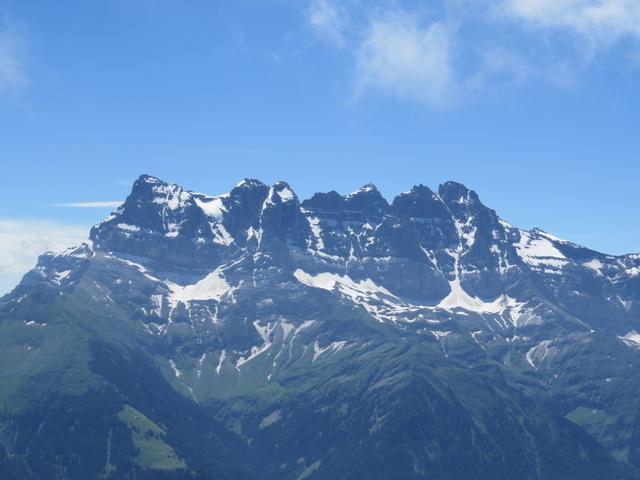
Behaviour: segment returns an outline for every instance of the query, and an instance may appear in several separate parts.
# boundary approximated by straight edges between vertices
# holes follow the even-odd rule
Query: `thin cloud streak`
[[[51,204],[48,206],[54,207],[77,208],[116,208],[122,205],[123,201],[91,201],[87,202],[83,202],[61,203]]]

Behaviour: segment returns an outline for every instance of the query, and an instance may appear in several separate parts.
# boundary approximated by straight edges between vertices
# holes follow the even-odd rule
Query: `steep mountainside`
[[[525,231],[507,223],[463,185],[448,181],[435,192],[421,184],[387,202],[372,184],[348,195],[321,192],[302,202],[284,181],[270,187],[256,180],[245,180],[227,194],[213,197],[142,175],[121,207],[91,231],[88,242],[60,253],[46,253],[12,292],[0,300],[0,474],[4,478],[239,478],[620,479],[640,477],[640,255],[609,256],[557,238],[541,230]]]

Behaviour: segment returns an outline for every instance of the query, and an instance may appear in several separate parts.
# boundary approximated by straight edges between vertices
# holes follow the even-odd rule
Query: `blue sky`
[[[202,192],[227,192],[240,178],[255,177],[267,182],[286,179],[302,198],[329,188],[346,193],[367,182],[374,182],[389,199],[419,182],[434,187],[450,178],[465,183],[505,219],[521,227],[538,226],[557,235],[609,253],[640,251],[637,192],[640,168],[640,2],[633,0],[446,0],[435,1],[291,0],[230,1],[126,0],[34,2],[0,1],[0,160],[3,176],[0,210],[0,293],[34,262],[36,253],[81,239],[110,209],[63,207],[59,204],[122,201],[138,174],[149,173]]]

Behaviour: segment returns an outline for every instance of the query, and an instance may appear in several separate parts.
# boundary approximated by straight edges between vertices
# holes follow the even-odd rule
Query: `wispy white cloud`
[[[0,92],[17,89],[28,85],[28,80],[24,70],[24,60],[26,48],[23,38],[14,28],[0,25]]]
[[[50,206],[55,207],[82,208],[117,208],[124,202],[120,201],[89,201],[87,202],[82,202],[62,203],[50,204]]]
[[[609,48],[624,38],[631,38],[640,41],[640,2],[636,0],[503,0],[494,11],[504,18],[517,20],[529,27],[547,30],[551,29],[561,33],[567,33],[578,36],[580,40],[579,45],[581,50],[591,55],[596,52]]]
[[[306,19],[317,34],[352,57],[355,75],[354,83],[357,94],[375,90],[384,93],[419,101],[431,107],[442,107],[481,97],[486,91],[501,91],[536,81],[555,87],[566,88],[576,84],[585,70],[597,56],[627,39],[633,40],[624,44],[631,52],[627,57],[631,66],[636,66],[640,44],[640,0],[441,0],[433,2],[412,2],[413,8],[393,0],[373,0],[367,3],[356,0],[311,0]],[[567,38],[551,36],[556,33]]]
[[[403,98],[417,99],[433,106],[440,106],[450,103],[454,95],[455,81],[452,56],[452,34],[444,23],[436,22],[425,25],[420,24],[418,16],[402,12],[392,12],[372,20],[364,38],[357,51],[357,88],[360,93],[369,88],[380,89]]]
[[[15,287],[25,273],[35,266],[38,255],[51,250],[55,251],[62,250],[70,246],[77,245],[87,238],[89,227],[70,225],[47,221],[0,220],[0,296]]]
[[[494,93],[503,94],[506,89],[517,88],[533,81],[538,80],[557,87],[566,88],[574,85],[576,80],[572,66],[557,59],[545,57],[541,54],[532,58],[516,49],[491,43],[486,45],[478,46],[476,52],[477,62],[469,75],[465,80],[464,89],[469,93]]]
[[[339,5],[329,0],[313,0],[310,4],[307,13],[307,18],[309,23],[314,30],[322,36],[337,46],[344,46],[346,42],[345,34],[344,30],[347,24],[346,13]]]

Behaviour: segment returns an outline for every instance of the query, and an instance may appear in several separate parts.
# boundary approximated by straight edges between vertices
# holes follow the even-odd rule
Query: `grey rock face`
[[[95,345],[109,345],[124,356],[141,360],[199,413],[207,409],[250,449],[245,454],[264,467],[264,478],[296,478],[303,473],[329,479],[349,466],[349,451],[369,460],[353,470],[354,479],[387,469],[375,459],[394,456],[397,478],[437,478],[445,470],[459,468],[457,478],[471,478],[474,467],[497,478],[551,478],[554,466],[573,479],[592,471],[592,478],[607,478],[608,470],[621,477],[640,470],[640,449],[633,396],[640,393],[640,381],[636,374],[640,345],[640,255],[610,256],[557,238],[541,230],[524,231],[505,222],[471,190],[456,182],[443,183],[436,192],[421,184],[387,202],[371,183],[348,195],[321,192],[301,202],[287,182],[268,185],[248,178],[224,195],[208,196],[143,174],[121,207],[91,230],[87,243],[60,253],[45,253],[14,291],[0,300],[0,327],[4,329],[4,355],[23,373],[3,376],[2,400],[21,402],[24,385],[39,385],[33,378],[60,378],[68,364],[84,366],[74,378],[45,385],[52,392],[61,392],[62,385],[77,385],[83,391],[106,382],[104,358]],[[132,402],[133,392],[120,386],[118,402]],[[29,356],[47,351],[49,361],[34,362]],[[79,346],[72,363],[67,347],[75,343]],[[447,447],[460,456],[460,464],[446,453]],[[565,445],[563,454],[545,445]],[[513,459],[500,456],[512,445]]]

